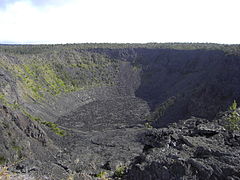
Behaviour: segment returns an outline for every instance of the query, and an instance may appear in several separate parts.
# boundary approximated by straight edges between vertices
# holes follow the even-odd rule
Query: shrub
[[[96,177],[102,180],[107,180],[106,175],[108,174],[106,172],[102,171],[100,172],[97,174],[96,173]]]
[[[143,125],[148,129],[152,129],[154,127],[148,122],[147,122]]]
[[[47,121],[43,121],[40,123],[48,127],[56,134],[60,136],[65,136],[66,134],[66,132],[62,129],[59,128],[58,125],[52,122]]]
[[[122,178],[124,175],[126,171],[126,166],[120,166],[118,167],[117,167],[114,173],[114,176],[118,178]]]
[[[240,116],[238,112],[237,111],[237,103],[234,99],[234,101],[230,107],[229,108],[230,113],[227,118],[227,123],[226,128],[229,130],[240,130]]]

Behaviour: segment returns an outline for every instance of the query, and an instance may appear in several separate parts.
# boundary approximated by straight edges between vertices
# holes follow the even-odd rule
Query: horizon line
[[[44,43],[34,42],[24,43],[6,42],[0,42],[0,46],[12,46],[17,45],[15,46],[22,45],[55,45],[75,45],[80,44],[78,45],[85,44],[208,44],[225,45],[240,45],[240,43],[225,43],[207,42],[79,42],[61,43]]]

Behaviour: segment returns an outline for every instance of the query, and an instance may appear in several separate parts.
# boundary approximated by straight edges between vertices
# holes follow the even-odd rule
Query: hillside
[[[227,110],[234,100],[240,103],[240,45],[200,44],[174,43],[159,44],[150,43],[148,44],[80,44],[58,45],[0,45],[0,132],[0,164],[5,165],[15,164],[8,171],[29,175],[36,178],[65,179],[73,175],[77,179],[94,179],[101,176],[106,172],[109,177],[133,179],[164,179],[165,175],[171,179],[178,179],[184,176],[197,179],[219,179],[240,177],[238,168],[240,164],[236,159],[239,155],[239,133],[229,131],[220,123],[225,118],[218,114]],[[199,160],[193,157],[200,147],[212,149],[207,158],[214,158],[214,161],[200,160],[202,164],[208,164],[207,169],[211,169],[211,176],[201,174],[197,164]],[[190,132],[199,128],[199,124],[205,125],[219,126],[220,130],[213,129],[214,135],[207,137],[198,131],[193,136]],[[169,175],[159,174],[150,175],[165,168],[161,164],[169,162],[168,170],[183,163],[183,172],[177,172],[176,176],[170,175],[175,171],[165,172]],[[171,146],[168,141],[159,148],[157,141],[170,138],[170,134],[178,139],[174,140],[182,146],[183,140],[188,147],[184,150]],[[184,153],[185,160],[177,161],[177,165],[171,162],[175,158],[165,159],[170,154],[158,153],[167,149],[173,154],[178,153]],[[224,155],[225,160],[216,159],[214,154],[217,150],[208,143],[213,144],[217,138],[220,153],[227,151]],[[236,143],[230,146],[230,135],[234,135]],[[221,168],[217,170],[212,167],[219,163]],[[186,120],[187,124],[182,125],[180,120]],[[203,141],[201,146],[194,141]],[[184,133],[177,129],[188,129]],[[174,128],[172,123],[180,122]],[[189,124],[196,124],[191,128]],[[147,144],[153,140],[154,144]],[[152,160],[158,158],[157,163]],[[150,139],[146,139],[146,133]]]

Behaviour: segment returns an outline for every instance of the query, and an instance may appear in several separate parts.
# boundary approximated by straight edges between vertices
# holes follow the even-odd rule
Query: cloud
[[[55,5],[53,6],[60,5],[61,5],[70,1],[62,0],[31,0],[31,2],[34,6],[41,7],[46,6],[50,6]]]
[[[9,5],[14,3],[18,1],[19,0],[1,0],[0,3],[0,8],[3,9],[7,7]]]
[[[231,0],[231,4],[226,0],[204,0],[200,1],[186,0],[129,0],[65,0],[64,2],[61,0],[30,0],[14,1],[4,0],[4,1],[13,3],[7,7],[5,11],[0,11],[0,43],[8,42],[23,43],[69,43],[92,42],[207,42],[230,43],[240,43],[240,26],[239,22],[240,12],[238,8],[240,4],[239,0]]]
[[[40,7],[41,9],[41,7],[52,6],[57,6],[65,4],[72,1],[73,0],[68,1],[64,0],[0,0],[0,9],[4,9],[14,4],[14,3],[23,2],[29,3],[36,7]]]

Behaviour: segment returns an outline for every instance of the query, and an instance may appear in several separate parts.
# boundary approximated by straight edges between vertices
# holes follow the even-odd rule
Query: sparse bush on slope
[[[234,102],[232,104],[229,108],[230,113],[227,118],[227,123],[226,128],[229,130],[240,130],[240,116],[238,112],[237,111],[237,103],[235,99]]]

